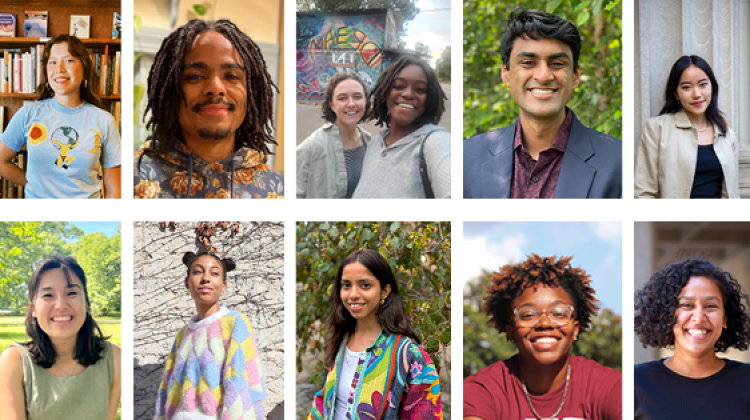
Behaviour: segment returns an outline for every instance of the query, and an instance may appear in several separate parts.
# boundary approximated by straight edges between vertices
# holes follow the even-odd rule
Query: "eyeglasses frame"
[[[556,305],[551,308],[547,309],[540,309],[534,306],[533,308],[540,312],[539,317],[534,325],[529,326],[525,325],[520,325],[520,319],[518,319],[518,312],[522,308],[517,308],[513,310],[513,313],[516,317],[516,322],[520,327],[525,328],[533,328],[537,326],[541,320],[543,315],[547,314],[547,318],[551,324],[557,327],[563,327],[567,325],[571,321],[572,321],[575,314],[575,310],[576,308],[572,305]],[[549,313],[547,312],[555,308],[559,308],[562,307],[566,307],[570,308],[570,317],[566,323],[559,325],[549,317]]]

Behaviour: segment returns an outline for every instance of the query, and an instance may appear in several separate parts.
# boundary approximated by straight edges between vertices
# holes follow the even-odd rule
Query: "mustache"
[[[202,107],[210,105],[216,105],[218,104],[227,106],[230,112],[234,112],[236,105],[227,101],[223,99],[218,100],[208,100],[202,103],[196,104],[192,106],[191,110],[194,112],[199,112]]]

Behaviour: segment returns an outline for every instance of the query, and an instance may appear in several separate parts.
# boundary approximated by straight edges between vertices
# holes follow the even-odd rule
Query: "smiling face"
[[[332,110],[336,115],[335,125],[352,126],[357,124],[363,117],[366,106],[366,94],[362,86],[358,81],[351,79],[346,79],[337,84],[334,90],[332,100],[328,103]]]
[[[391,289],[389,284],[385,288],[381,288],[379,280],[360,262],[354,262],[345,266],[342,271],[340,297],[345,308],[357,322],[370,322],[377,318],[377,311],[380,305],[380,301],[387,297]]]
[[[207,31],[197,36],[192,47],[183,60],[183,71],[181,75],[181,85],[186,100],[180,104],[179,119],[183,137],[187,139],[199,139],[216,141],[234,139],[234,133],[241,125],[246,115],[246,77],[242,59],[229,40],[216,31]]]
[[[52,45],[50,51],[46,69],[48,82],[57,97],[76,96],[80,97],[80,86],[84,79],[84,66],[80,59],[73,56],[69,51],[67,42],[63,42]]]
[[[210,307],[216,305],[221,295],[226,289],[226,283],[224,280],[224,270],[222,264],[214,257],[207,255],[203,255],[195,260],[191,265],[188,277],[185,280],[185,286],[190,292],[191,296],[199,307]]]
[[[565,115],[565,108],[580,80],[580,69],[573,69],[573,54],[570,46],[559,40],[552,38],[537,40],[522,38],[516,38],[511,51],[509,63],[504,63],[502,69],[502,78],[505,85],[509,87],[512,98],[519,108],[522,118],[540,121],[564,119]]]
[[[727,324],[724,308],[723,296],[719,287],[712,279],[704,277],[691,277],[681,292],[678,298],[678,306],[674,313],[676,321],[673,330],[675,338],[675,351],[685,352],[694,356],[713,355],[715,345]]]
[[[706,73],[700,68],[694,65],[692,65],[683,71],[675,95],[687,113],[696,116],[703,115],[711,102],[712,88],[710,80]]]
[[[52,339],[66,339],[75,338],[85,321],[87,314],[87,308],[83,284],[73,271],[69,269],[70,285],[66,279],[65,274],[61,268],[57,268],[46,271],[41,277],[35,296],[31,304],[31,314],[36,320],[40,328]]]
[[[387,105],[388,111],[390,115],[390,126],[395,128],[404,129],[411,127],[414,122],[424,113],[425,104],[427,100],[428,83],[426,75],[420,66],[412,64],[405,67],[396,77],[388,94]]]
[[[524,362],[546,365],[562,361],[568,357],[572,345],[578,333],[579,324],[574,315],[572,319],[562,326],[556,326],[549,317],[550,309],[564,305],[573,305],[572,299],[561,287],[540,286],[527,288],[513,301],[512,310],[532,307],[546,312],[540,315],[537,325],[530,327],[520,326],[518,317],[514,316],[512,323],[507,326],[506,333],[508,337],[514,341],[519,350],[519,355]]]

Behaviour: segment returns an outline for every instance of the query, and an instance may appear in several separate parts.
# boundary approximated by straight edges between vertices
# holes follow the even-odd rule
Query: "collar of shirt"
[[[566,117],[563,122],[558,131],[552,145],[547,149],[545,149],[542,153],[550,150],[550,149],[559,151],[561,153],[565,152],[572,126],[573,114],[572,110],[566,107]],[[514,149],[518,155],[519,152],[525,156],[530,156],[523,145],[523,130],[521,124],[520,116],[516,121],[516,127],[514,141]]]

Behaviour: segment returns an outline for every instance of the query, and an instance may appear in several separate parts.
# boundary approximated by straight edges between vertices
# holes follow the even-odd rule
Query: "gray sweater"
[[[426,141],[424,149],[428,175],[436,198],[451,198],[451,153],[450,134],[444,129],[432,124],[427,124],[405,137],[397,141],[389,147],[385,147],[384,139],[389,130],[384,130],[369,142],[363,165],[360,181],[352,198],[425,198],[423,183],[419,171],[419,151],[422,140],[428,133],[433,132]]]

